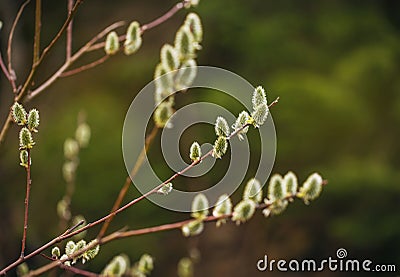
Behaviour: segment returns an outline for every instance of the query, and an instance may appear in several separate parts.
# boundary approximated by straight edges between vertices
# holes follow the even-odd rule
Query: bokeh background
[[[329,181],[320,198],[308,206],[296,200],[283,215],[266,219],[259,213],[248,223],[238,227],[231,223],[217,229],[214,224],[208,224],[202,236],[184,239],[179,230],[141,236],[114,242],[102,247],[99,256],[83,268],[99,272],[114,255],[125,253],[135,262],[145,252],[155,257],[155,268],[152,276],[176,276],[177,261],[197,248],[201,253],[195,268],[195,276],[260,276],[268,274],[257,272],[256,262],[266,254],[272,259],[335,258],[337,248],[346,248],[350,258],[371,259],[375,263],[400,265],[400,215],[398,211],[400,200],[400,135],[400,2],[395,0],[373,1],[309,1],[305,0],[263,1],[249,0],[211,1],[203,0],[195,11],[202,17],[204,28],[203,50],[198,55],[198,64],[222,67],[237,73],[255,85],[264,84],[270,100],[280,95],[281,101],[272,111],[277,133],[277,155],[273,172],[284,174],[289,170],[295,171],[302,182],[311,172],[318,171]],[[97,68],[60,80],[27,106],[39,108],[41,115],[41,123],[33,156],[32,176],[33,180],[28,236],[28,250],[33,250],[59,233],[56,204],[66,190],[61,171],[63,160],[63,141],[74,135],[78,112],[84,110],[92,130],[92,138],[89,147],[80,153],[76,192],[72,201],[72,214],[83,214],[89,222],[105,215],[111,207],[126,177],[121,148],[121,136],[124,117],[130,103],[143,86],[152,80],[154,69],[159,59],[159,50],[163,43],[172,43],[175,33],[188,11],[183,10],[163,25],[145,33],[142,49],[133,56],[118,55]],[[23,201],[25,193],[25,173],[18,160],[18,130],[14,126],[0,147],[0,268],[19,256],[23,219]],[[98,31],[117,20],[149,22],[170,8],[176,1],[109,1],[84,1],[74,21],[74,50],[82,45]],[[111,231],[122,227],[139,228],[182,220],[190,215],[164,210],[147,201],[143,201],[115,218]],[[19,81],[30,67],[33,27],[33,2],[28,7],[16,31],[14,56]],[[43,0],[43,45],[48,43],[65,17],[66,1],[49,1]],[[4,23],[0,38],[3,57],[6,49],[7,34],[21,1],[0,0],[0,18]],[[180,142],[184,158],[193,137],[206,142],[214,139],[212,126],[202,125],[189,129]],[[236,114],[240,109],[228,100],[205,90],[202,97],[188,93],[177,97],[177,107],[203,99],[222,103]],[[35,81],[39,83],[56,70],[64,58],[63,45],[61,41],[41,68]],[[13,94],[5,78],[0,76],[0,116],[3,123]],[[159,135],[148,153],[160,176],[168,176],[171,172],[159,157]],[[189,187],[199,181],[178,177],[176,186]],[[222,175],[214,170],[200,180],[212,183]],[[41,256],[27,263],[32,269],[46,262]],[[125,201],[138,196],[138,192],[131,187]],[[89,240],[98,233],[98,227],[86,234]],[[327,271],[313,275],[331,276],[340,274]],[[241,196],[243,186],[233,196],[235,203]],[[269,272],[269,276],[281,276],[279,272]],[[255,173],[249,168],[248,177]],[[223,166],[229,159],[219,162]]]

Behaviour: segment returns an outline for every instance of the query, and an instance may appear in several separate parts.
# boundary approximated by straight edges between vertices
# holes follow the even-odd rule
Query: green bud
[[[288,201],[286,200],[278,200],[272,203],[268,201],[265,201],[267,205],[268,203],[269,205],[270,206],[266,208],[262,211],[265,217],[267,217],[271,215],[277,215],[281,213],[286,209],[288,205]]]
[[[88,245],[88,247],[91,247],[85,252],[84,253],[82,259],[82,263],[86,263],[84,262],[87,261],[91,260],[95,257],[96,257],[99,252],[100,246],[97,240],[92,240]]]
[[[78,229],[83,228],[87,223],[87,222],[84,216],[82,215],[77,215],[73,217],[71,223],[73,227],[82,221],[84,222],[76,229]],[[86,230],[77,234],[72,238],[77,239],[81,239],[85,237],[87,233],[87,231]]]
[[[261,185],[259,181],[257,179],[253,178],[247,182],[247,183],[244,190],[243,199],[248,199],[252,200],[257,203],[260,203],[262,200],[262,194],[263,194]]]
[[[119,255],[117,256],[116,256],[109,262],[105,268],[102,273],[103,276],[122,276],[126,273],[129,268],[129,264],[130,264],[128,257],[125,255]]]
[[[249,199],[244,199],[235,206],[232,216],[232,221],[235,221],[237,225],[238,225],[247,221],[253,216],[255,212],[256,204],[255,202]]]
[[[178,52],[179,53],[182,60],[186,60],[189,59],[194,58],[195,46],[195,42],[194,37],[189,27],[185,25],[181,26],[181,27],[176,34],[175,39],[175,48]]]
[[[114,30],[113,32],[110,32],[107,36],[105,44],[105,48],[104,48],[107,55],[112,55],[116,54],[119,50],[120,45],[119,44],[119,39],[117,34]]]
[[[258,86],[254,91],[253,93],[252,102],[253,106],[253,110],[256,110],[258,106],[262,105],[266,105],[267,103],[266,94],[264,89],[262,86]]]
[[[76,250],[76,243],[75,245],[74,241],[68,241],[65,247],[65,253],[66,255],[71,256]]]
[[[160,56],[161,62],[167,71],[171,71],[175,70],[179,67],[180,63],[179,58],[179,54],[176,49],[172,46],[168,44],[165,44],[161,49]]]
[[[296,175],[293,172],[289,171],[284,177],[284,182],[286,185],[287,194],[290,196],[295,196],[297,192],[298,183]]]
[[[218,199],[216,205],[213,210],[213,216],[218,217],[222,216],[229,215],[232,213],[232,203],[228,195],[226,194],[222,194]],[[221,218],[223,219],[219,219],[216,224],[218,228],[221,224],[222,224],[226,222],[226,218]]]
[[[78,143],[80,148],[86,148],[89,143],[91,135],[91,131],[90,126],[86,123],[82,123],[78,125],[78,126],[75,133],[75,138]]]
[[[286,197],[286,193],[287,189],[286,188],[286,184],[283,179],[281,175],[277,174],[276,174],[271,177],[269,184],[268,191],[268,196],[269,200],[273,202],[275,201],[284,199]]]
[[[27,121],[27,114],[23,106],[17,102],[15,102],[12,107],[11,110],[11,114],[14,121],[16,123],[19,125],[25,125]]]
[[[141,47],[142,41],[140,26],[140,25],[137,21],[133,21],[135,22],[130,23],[129,27],[128,27],[126,35],[126,39],[124,43],[124,52],[126,55],[130,55],[134,53]]]
[[[219,116],[218,116],[216,120],[215,128],[215,132],[217,136],[229,136],[230,132],[230,129],[228,125],[226,120],[223,117]]]
[[[30,132],[28,128],[24,127],[20,130],[19,137],[20,149],[31,149],[35,143],[34,143],[31,132]]]
[[[190,86],[191,86],[197,74],[197,65],[195,60],[194,59],[191,59],[184,61],[177,73],[175,80],[175,87],[177,90],[181,90],[186,89]]]
[[[190,0],[186,2],[185,1],[184,6],[187,10],[188,9],[192,7],[195,7],[199,4],[200,0]]]
[[[238,117],[236,121],[232,126],[235,132],[236,131],[243,127],[245,125],[246,125],[250,117],[248,113],[246,111],[242,111],[238,116]],[[237,133],[239,140],[243,140],[244,139],[243,135],[246,134],[249,128],[248,126],[244,128],[242,128],[244,129]]]
[[[27,123],[28,129],[33,132],[37,132],[37,129],[39,125],[39,113],[37,109],[33,109],[29,111]]]
[[[85,240],[81,240],[77,242],[75,246],[75,251],[73,252],[77,252],[80,251],[84,248],[85,248],[87,244]],[[83,258],[83,254],[79,255],[79,256],[74,258],[72,262],[72,264],[75,264],[78,259]]]
[[[190,158],[192,161],[196,161],[200,160],[202,153],[201,154],[201,149],[199,143],[195,141],[196,142],[193,142],[190,148]]]
[[[164,184],[160,189],[158,189],[157,193],[165,195],[167,195],[172,191],[173,187],[172,183],[166,183],[168,184]]]
[[[20,165],[26,168],[28,168],[28,164],[30,164],[30,160],[28,163],[29,156],[28,158],[28,151],[24,149],[20,151]]]
[[[181,259],[180,260],[178,263],[177,274],[178,272],[178,277],[193,277],[193,271],[194,271],[193,267],[193,263],[191,259],[186,257],[185,257]]]
[[[153,260],[153,259],[150,255],[146,254],[143,254],[140,259],[139,261],[138,268],[141,272],[147,275],[150,274],[154,267]]]
[[[303,199],[306,204],[307,204],[312,200],[316,199],[320,194],[322,190],[323,180],[321,176],[317,173],[313,173],[313,174],[309,176],[300,189],[299,193],[297,195],[298,197]]]
[[[160,101],[161,103],[162,98],[167,96],[174,91],[173,90],[173,75],[172,73],[168,73],[169,71],[164,67],[165,66],[161,63],[156,66],[154,77],[156,89],[156,103],[157,105]]]
[[[67,221],[70,220],[71,216],[71,213],[69,209],[69,203],[67,200],[63,199],[57,203],[57,213],[59,217]]]
[[[67,254],[63,254],[60,258],[59,260],[66,266],[71,266],[71,262],[68,260],[69,258]]]
[[[52,258],[54,259],[58,259],[61,255],[59,247],[54,247],[51,252]]]
[[[72,160],[76,158],[79,152],[79,146],[78,142],[74,139],[70,138],[67,138],[64,143],[64,154],[65,158]]]
[[[267,104],[262,104],[258,106],[257,106],[255,110],[253,111],[252,116],[256,125],[259,126],[263,125],[265,122],[267,118],[269,111]]]
[[[193,35],[195,42],[199,43],[202,41],[203,37],[203,30],[201,21],[199,16],[195,13],[189,13],[186,18],[184,24],[188,26],[189,26],[190,29]]]
[[[20,264],[17,268],[17,276],[23,277],[24,276],[28,275],[29,271],[29,267],[28,267],[27,263],[23,262],[25,263]]]
[[[221,136],[217,138],[214,144],[213,153],[212,152],[213,157],[218,158],[222,158],[222,157],[226,152],[228,148],[228,143],[226,138],[227,137]]]
[[[198,235],[202,232],[204,228],[204,224],[202,220],[198,219],[191,221],[188,223],[184,225],[183,225],[181,229],[184,236],[186,237]]]
[[[209,205],[208,200],[205,195],[200,193],[195,196],[192,202],[192,206],[191,211],[192,211],[191,215],[193,218],[202,219],[206,217],[209,213],[208,209],[209,207]]]
[[[173,113],[173,111],[171,103],[167,102],[161,102],[163,103],[159,104],[154,113],[154,120],[157,127],[162,128],[167,127],[168,129],[171,125],[169,122],[169,120]]]
[[[75,161],[67,161],[63,164],[62,171],[64,179],[67,183],[73,182],[75,180],[75,176],[77,165]]]

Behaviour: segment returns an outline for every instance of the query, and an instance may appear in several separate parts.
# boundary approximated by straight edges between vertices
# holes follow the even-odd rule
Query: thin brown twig
[[[13,79],[8,71],[1,54],[1,51],[0,54],[0,66],[5,76],[8,80],[10,83],[12,87],[13,91],[16,91],[15,83]]]
[[[80,269],[76,267],[71,266],[67,266],[63,264],[60,264],[59,267],[64,270],[69,271],[75,274],[82,275],[80,276],[95,277],[100,276],[100,275],[86,270]]]
[[[138,172],[145,159],[146,153],[159,130],[157,126],[154,126],[148,137],[146,138],[145,145],[142,150],[135,164],[130,173],[127,177],[123,186],[120,191],[118,196],[110,212],[111,214],[115,211],[120,207],[123,200],[132,182],[132,179]],[[105,234],[113,218],[114,217],[112,217],[105,221],[98,235],[97,236],[98,239],[101,239]]]
[[[55,43],[59,40],[61,36],[66,29],[73,17],[76,12],[78,7],[82,2],[82,0],[77,0],[72,10],[69,12],[68,16],[63,25],[53,39],[49,44],[43,51],[36,63],[33,64],[30,72],[19,93],[15,98],[15,102],[21,100],[23,96],[27,93],[27,91],[36,72],[37,67],[39,66],[45,57],[53,47]]]
[[[71,19],[70,23],[69,23],[67,28],[66,45],[66,60],[67,60],[71,57],[72,53],[72,35],[73,19]],[[69,13],[72,11],[74,3],[74,0],[68,0],[67,8]]]
[[[110,56],[108,55],[106,55],[90,63],[77,68],[66,71],[61,74],[60,73],[60,77],[66,77],[80,73],[87,70],[95,67],[103,63],[107,60],[108,60]]]
[[[30,101],[30,100],[38,95],[52,84],[60,77],[62,73],[66,71],[66,69],[78,59],[97,41],[114,29],[124,25],[126,23],[123,21],[119,21],[107,27],[102,31],[95,36],[75,53],[69,60],[65,61],[65,63],[48,79],[41,85],[26,96],[26,101]]]
[[[52,48],[56,42],[60,39],[61,36],[68,27],[72,21],[72,20],[77,9],[82,2],[84,0],[77,0],[70,11],[68,12],[68,16],[66,20],[61,28],[50,43],[49,44],[43,51],[38,61],[40,63]]]
[[[27,175],[26,180],[26,195],[24,203],[25,203],[24,222],[23,233],[21,251],[20,258],[24,258],[27,234],[28,224],[29,203],[31,184],[32,183],[31,176],[31,163],[30,161],[31,157],[31,153],[30,149],[27,149],[28,157],[28,164],[26,170]]]
[[[59,264],[59,268],[60,268],[66,271],[70,271],[71,272],[79,275],[91,277],[96,277],[100,275],[89,271],[83,270],[73,266],[67,266],[63,264]],[[41,253],[40,254],[41,256],[50,261],[54,261],[58,260]]]
[[[35,13],[35,32],[34,36],[33,53],[33,64],[36,64],[39,58],[40,52],[41,29],[41,2],[42,4],[41,0],[36,0]]]
[[[141,27],[141,31],[143,32],[147,30],[151,29],[163,23],[170,18],[176,13],[183,8],[184,8],[185,4],[189,2],[189,0],[184,0],[180,2],[176,4],[176,5],[163,15],[149,23],[146,24]]]
[[[146,31],[158,26],[166,21],[176,14],[177,12],[183,8],[187,2],[190,2],[188,0],[184,0],[176,4],[169,10],[166,13],[152,21],[146,24],[142,25],[140,29],[142,34]],[[105,42],[101,42],[92,46],[88,51],[92,51],[104,48],[105,44]],[[125,40],[126,36],[122,35],[118,37],[120,42],[124,40]]]
[[[8,40],[7,50],[8,66],[8,72],[9,72],[14,92],[15,94],[16,92],[16,83],[15,85],[16,76],[14,71],[12,67],[12,46],[13,38],[16,27],[23,12],[25,8],[30,2],[30,0],[26,0],[21,6],[12,25],[9,35]]]

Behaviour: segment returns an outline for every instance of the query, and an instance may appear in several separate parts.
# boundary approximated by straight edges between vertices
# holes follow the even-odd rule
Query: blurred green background
[[[262,84],[266,87],[269,100],[279,96],[281,101],[272,112],[277,132],[277,155],[273,172],[284,174],[289,170],[296,171],[301,182],[315,170],[330,181],[319,199],[307,206],[299,201],[294,202],[283,215],[266,219],[259,213],[247,224],[237,227],[231,223],[217,229],[214,224],[208,224],[201,236],[184,239],[179,230],[141,236],[114,242],[102,247],[99,256],[83,268],[97,272],[115,255],[125,252],[134,262],[145,252],[155,257],[155,269],[152,276],[175,276],[178,261],[196,247],[202,256],[195,266],[195,276],[260,276],[268,274],[257,272],[256,262],[266,254],[272,259],[323,259],[336,256],[337,248],[346,248],[350,258],[369,259],[375,263],[400,265],[400,215],[398,211],[400,200],[400,128],[400,1],[308,1],[304,0],[264,1],[249,0],[211,1],[203,0],[195,11],[201,16],[204,27],[203,50],[198,53],[198,64],[225,68],[242,76],[255,85]],[[72,201],[72,212],[93,221],[107,213],[124,182],[126,174],[121,148],[121,136],[124,117],[130,103],[143,86],[152,80],[154,69],[159,59],[159,50],[163,43],[172,43],[175,33],[188,11],[183,10],[163,25],[145,33],[143,45],[137,54],[127,57],[120,54],[98,67],[76,76],[61,79],[26,107],[40,109],[41,123],[33,156],[32,176],[33,180],[27,248],[33,250],[60,233],[55,203],[64,195],[65,185],[61,173],[64,139],[74,135],[78,111],[84,110],[92,130],[91,144],[80,155],[76,192]],[[0,268],[19,256],[23,219],[23,204],[25,192],[25,173],[18,160],[18,130],[14,125],[0,149]],[[74,50],[82,45],[98,31],[117,20],[148,22],[160,15],[173,5],[174,1],[98,1],[84,1],[74,21]],[[143,201],[114,218],[111,231],[126,226],[134,229],[182,220],[189,215],[164,210],[147,201]],[[16,32],[14,55],[19,80],[23,79],[30,64],[33,26],[33,3],[30,3]],[[48,43],[65,16],[66,1],[43,1],[43,45]],[[2,55],[6,52],[7,34],[21,1],[0,0],[0,19],[5,22],[0,35]],[[35,80],[38,84],[51,74],[64,59],[63,43],[59,42]],[[188,155],[184,151],[194,138],[213,141],[212,126],[198,126],[182,139],[182,157]],[[13,94],[3,75],[0,79],[0,116],[3,123]],[[171,172],[159,159],[159,135],[149,153],[151,161],[157,162],[157,171],[166,176]],[[196,97],[189,93],[177,96],[177,107],[197,101]],[[41,256],[27,262],[34,269],[46,262]],[[176,186],[188,186],[192,180],[178,177]],[[212,181],[221,177],[218,172],[210,172],[204,180]],[[132,186],[125,201],[139,195]],[[87,235],[88,240],[96,235],[99,229],[94,227]],[[241,196],[243,185],[233,196],[235,203]],[[339,274],[326,271],[314,275],[329,276]],[[269,276],[281,276],[280,272],[269,272]],[[229,163],[228,158],[218,163]]]

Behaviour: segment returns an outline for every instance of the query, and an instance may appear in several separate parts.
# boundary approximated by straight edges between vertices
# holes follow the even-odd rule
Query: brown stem
[[[158,127],[155,126],[147,138],[146,137],[145,145],[138,158],[133,168],[130,173],[127,177],[124,184],[119,193],[118,197],[115,202],[112,208],[110,213],[112,213],[117,210],[120,206],[132,182],[132,178],[136,175],[139,170],[145,159],[146,153],[156,135],[158,131]],[[107,220],[106,220],[101,229],[97,237],[99,240],[103,237],[107,230],[113,218],[114,217],[111,217]]]
[[[73,69],[68,71],[63,72],[60,76],[61,77],[66,77],[80,73],[84,71],[95,67],[105,62],[110,57],[109,55],[105,55],[99,59],[88,64],[82,66],[78,68]]]
[[[1,54],[1,51],[0,54],[0,66],[6,78],[7,78],[11,85],[14,92],[16,91],[16,87],[14,79],[13,79],[8,71]]]
[[[141,27],[141,31],[143,32],[147,30],[151,29],[163,23],[170,18],[176,13],[183,8],[186,3],[190,1],[187,0],[185,0],[183,1],[178,3],[167,12],[163,15],[149,23],[146,24]]]
[[[122,26],[126,23],[123,21],[119,21],[109,26],[102,31],[94,37],[81,48],[68,60],[47,80],[44,83],[27,95],[26,101],[30,101],[31,99],[35,97],[47,88],[57,80],[66,69],[84,54],[94,43],[107,34],[112,30],[120,26]]]
[[[6,134],[8,130],[9,129],[12,122],[12,119],[11,112],[9,112],[4,124],[0,133],[0,144],[4,141]]]
[[[161,16],[154,20],[148,23],[141,26],[141,33],[143,33],[146,31],[158,26],[166,21],[174,15],[180,10],[182,9],[187,2],[189,2],[188,0],[184,0],[174,5],[171,9]],[[88,51],[92,51],[104,48],[105,44],[105,42],[101,42],[92,46]],[[119,41],[121,41],[125,40],[126,36],[125,35],[121,35],[120,37],[119,35]]]
[[[76,12],[78,7],[82,2],[84,0],[77,0],[73,8],[69,13],[67,18],[63,25],[53,39],[49,44],[43,51],[36,63],[33,64],[31,70],[18,95],[16,96],[15,101],[19,101],[26,93],[29,87],[30,86],[37,68],[41,63],[50,50],[52,49],[54,45],[60,38],[63,33],[66,29],[73,17]]]
[[[67,60],[71,57],[72,53],[72,30],[73,20],[71,19],[70,23],[69,23],[67,28],[66,47],[66,60]],[[74,3],[74,0],[68,0],[67,8],[69,13],[72,11]]]
[[[80,276],[95,277],[99,276],[101,275],[85,270],[81,269],[71,266],[67,266],[63,264],[60,264],[59,267],[64,270],[69,271],[75,274],[82,275]]]
[[[40,47],[41,27],[41,0],[36,0],[35,15],[35,33],[34,37],[33,54],[33,64],[36,64],[39,58],[40,51]]]
[[[17,14],[12,26],[8,39],[7,51],[8,65],[8,71],[10,75],[13,88],[15,94],[17,91],[15,81],[16,80],[16,76],[14,71],[12,67],[12,46],[13,36],[18,22],[21,16],[23,11],[28,4],[29,4],[30,0],[26,0],[21,6]]]
[[[40,254],[41,252],[55,244],[63,240],[63,237],[73,231],[85,222],[83,220],[79,222],[79,223],[68,229],[63,233],[37,249],[29,254],[23,257],[21,257],[0,271],[0,275],[4,275],[10,270],[21,264],[25,261],[35,256]]]
[[[29,202],[30,194],[30,190],[32,181],[31,180],[31,161],[30,163],[31,157],[31,153],[30,149],[27,149],[28,157],[28,164],[26,170],[27,175],[26,182],[26,195],[24,203],[25,203],[24,222],[23,234],[20,258],[23,259],[24,257],[26,242],[28,223]]]

